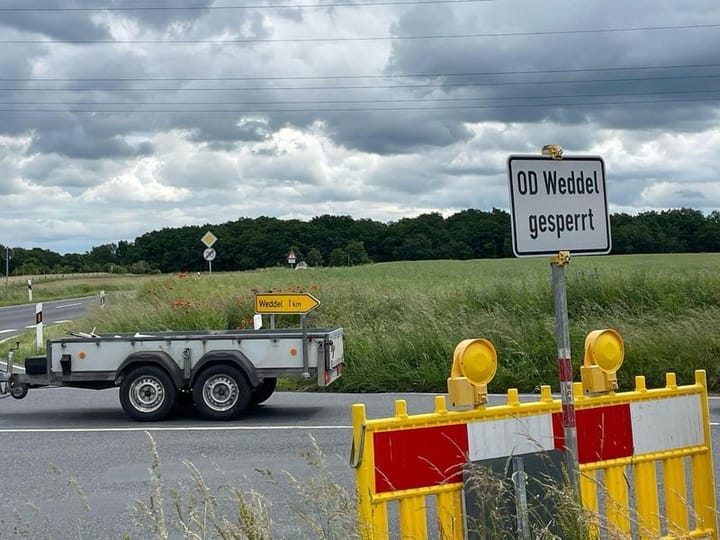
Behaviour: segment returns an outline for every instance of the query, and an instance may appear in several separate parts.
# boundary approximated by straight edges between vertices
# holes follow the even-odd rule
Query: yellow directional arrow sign
[[[320,301],[308,293],[258,293],[255,297],[255,313],[286,314],[305,314],[315,309],[320,305]]]

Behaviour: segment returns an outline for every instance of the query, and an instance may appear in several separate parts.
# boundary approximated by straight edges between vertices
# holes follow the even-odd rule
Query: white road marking
[[[57,320],[59,321],[54,321],[50,324],[62,324],[70,322],[72,322],[72,320]]]
[[[80,302],[76,302],[78,303],[65,304],[57,306],[54,306],[54,309],[60,309],[72,307],[81,305],[84,303]]]
[[[0,344],[4,343],[11,340],[12,339],[18,337],[17,335],[13,335],[15,336],[11,336],[4,339],[0,340]]]
[[[333,430],[338,429],[347,430],[352,429],[352,426],[336,426],[320,425],[298,426],[199,426],[177,427],[136,427],[114,428],[14,428],[0,429],[0,433],[90,433],[97,432],[101,433],[106,432],[161,432],[222,431],[251,431],[314,430]]]
[[[16,331],[16,329],[7,329],[3,330],[0,330],[0,334],[12,332]]]

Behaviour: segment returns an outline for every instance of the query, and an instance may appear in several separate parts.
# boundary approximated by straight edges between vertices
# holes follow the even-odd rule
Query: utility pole
[[[7,301],[8,295],[9,269],[9,261],[12,256],[14,256],[10,254],[15,252],[12,249],[5,245],[5,297]]]

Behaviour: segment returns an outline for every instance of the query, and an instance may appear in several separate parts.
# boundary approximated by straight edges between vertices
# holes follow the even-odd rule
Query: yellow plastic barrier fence
[[[574,384],[582,505],[601,523],[629,537],[645,539],[668,538],[704,538],[718,540],[710,429],[705,371],[697,371],[695,385],[677,386],[674,373],[667,374],[665,388],[646,389],[644,377],[637,377],[635,391],[584,397],[582,383]],[[467,517],[463,510],[463,472],[467,463],[547,452],[564,448],[561,403],[552,397],[550,387],[543,385],[538,401],[520,402],[517,390],[508,390],[506,405],[477,407],[467,410],[448,410],[446,396],[436,396],[434,413],[408,415],[406,401],[396,400],[394,417],[367,420],[364,404],[352,405],[353,431],[351,464],[356,468],[360,530],[364,540],[437,538],[450,540],[466,538]]]

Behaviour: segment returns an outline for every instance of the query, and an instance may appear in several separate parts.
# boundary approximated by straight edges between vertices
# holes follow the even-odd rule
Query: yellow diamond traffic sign
[[[258,293],[255,297],[255,313],[285,314],[305,314],[315,309],[320,305],[320,301],[308,293],[291,293],[287,294],[283,293]]]
[[[211,248],[213,244],[217,241],[217,237],[210,231],[207,231],[203,237],[202,236],[201,241],[207,248]]]

